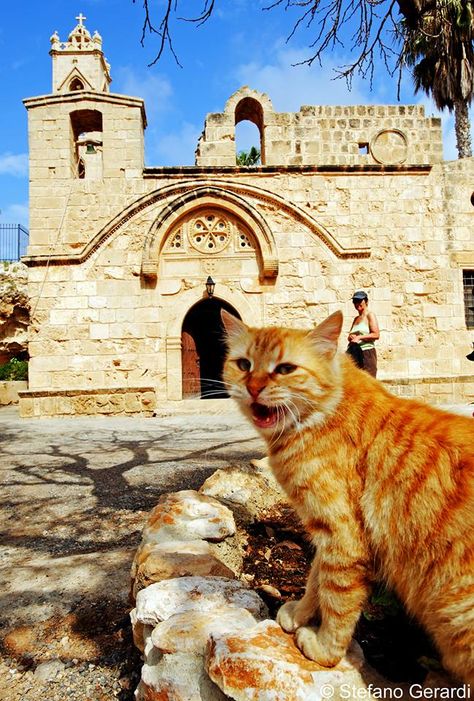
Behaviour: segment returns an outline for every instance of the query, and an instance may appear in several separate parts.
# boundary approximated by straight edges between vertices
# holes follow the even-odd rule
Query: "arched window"
[[[102,143],[103,120],[101,111],[95,110],[76,110],[70,113],[71,137],[71,157],[72,169],[78,179],[91,178],[95,179],[101,177],[102,167],[102,153],[101,155]],[[90,158],[95,158],[94,163]]]
[[[70,91],[77,91],[84,90],[84,85],[82,81],[79,78],[75,77],[71,82],[69,87]]]
[[[260,164],[265,165],[264,132],[264,120],[263,109],[260,103],[255,98],[249,97],[244,97],[237,105],[235,109],[235,123],[236,127],[241,123],[251,122],[256,128],[255,136],[259,139],[257,144],[250,144],[249,149],[252,145],[259,149],[260,153]],[[242,125],[246,133],[249,135],[248,126]],[[237,141],[237,133],[236,131],[237,156],[238,158],[239,148]],[[242,150],[248,150],[246,149],[239,149]]]

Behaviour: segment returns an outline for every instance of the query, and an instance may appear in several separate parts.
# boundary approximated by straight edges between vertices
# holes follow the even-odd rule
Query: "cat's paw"
[[[333,667],[340,661],[343,655],[333,652],[322,645],[318,637],[316,628],[307,626],[297,628],[296,635],[296,642],[297,646],[306,657],[325,667]]]
[[[295,632],[299,627],[307,623],[307,619],[298,614],[298,610],[300,601],[288,601],[280,608],[277,614],[276,620],[283,630],[289,633]]]

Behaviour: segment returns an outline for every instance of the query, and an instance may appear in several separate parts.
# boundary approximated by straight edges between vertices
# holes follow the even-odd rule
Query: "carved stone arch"
[[[265,130],[270,121],[273,114],[273,106],[270,99],[265,93],[261,93],[246,86],[244,86],[231,96],[227,102],[225,108],[225,114],[233,117],[234,127],[243,121],[250,121],[257,127],[260,137],[260,156],[261,164],[265,165],[266,161],[265,156]]]
[[[191,308],[203,300],[204,294],[201,286],[183,291],[177,296],[173,298],[173,318],[168,322],[166,330],[166,360],[167,368],[174,370],[167,373],[167,399],[172,400],[179,400],[183,399],[182,384],[182,343],[181,332],[185,318]],[[220,282],[218,294],[214,297],[230,304],[240,315],[243,322],[250,326],[262,326],[261,309],[256,305],[251,304],[246,294],[237,290],[233,290]]]
[[[263,123],[267,124],[274,112],[274,109],[271,101],[267,94],[252,89],[247,86],[243,86],[229,97],[224,108],[224,114],[231,116],[235,116],[238,120],[245,119],[254,120],[250,117],[255,114],[252,111],[252,107],[254,108],[258,105],[258,111],[261,112]]]
[[[287,201],[283,196],[254,185],[232,181],[220,180],[204,185],[202,181],[190,180],[169,185],[147,193],[127,206],[101,228],[80,252],[29,256],[21,258],[28,266],[61,265],[65,264],[72,265],[81,264],[108,242],[112,237],[116,236],[125,225],[137,215],[147,209],[170,200],[174,195],[176,203],[181,199],[177,193],[195,200],[203,188],[212,193],[223,202],[225,197],[232,198],[242,208],[254,213],[257,219],[262,222],[262,240],[266,245],[265,250],[269,250],[266,260],[266,269],[271,270],[271,262],[273,257],[275,267],[273,273],[269,278],[276,277],[278,270],[277,250],[271,231],[263,218],[248,202],[249,198],[281,210],[308,228],[310,233],[332,252],[336,258],[343,259],[369,258],[372,252],[369,247],[360,246],[345,248],[330,231],[323,226],[308,210],[292,202]],[[152,278],[157,276],[157,268],[158,256],[151,249],[151,235],[158,233],[152,225],[145,240],[142,258],[142,263],[149,272],[141,271]],[[168,208],[162,204],[159,218]],[[264,240],[268,235],[268,243]],[[255,236],[257,231],[253,229]]]
[[[174,226],[191,212],[196,209],[207,206],[226,211],[244,223],[254,236],[260,281],[276,279],[278,272],[278,261],[277,250],[273,235],[264,217],[245,199],[239,195],[220,188],[209,186],[195,188],[176,198],[160,211],[147,236],[144,248],[141,269],[142,273],[146,278],[157,279],[161,253]]]
[[[79,88],[70,88],[74,81],[79,81],[82,85],[81,90],[93,90],[93,86],[91,84],[80,70],[76,66],[67,76],[59,86],[58,91],[63,93],[66,92],[70,92]]]

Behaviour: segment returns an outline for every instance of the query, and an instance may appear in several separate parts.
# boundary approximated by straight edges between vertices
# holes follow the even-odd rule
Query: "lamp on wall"
[[[208,277],[205,284],[208,297],[211,298],[213,297],[215,287],[215,283],[211,277],[212,276],[208,276]]]

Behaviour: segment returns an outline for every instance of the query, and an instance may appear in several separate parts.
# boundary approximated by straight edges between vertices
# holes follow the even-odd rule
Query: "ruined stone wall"
[[[199,142],[196,157],[196,164],[200,166],[235,166],[235,125],[244,119],[254,122],[260,131],[262,159],[262,165],[333,165],[344,166],[378,164],[391,165],[437,163],[443,159],[440,118],[425,117],[424,106],[418,105],[302,106],[297,113],[279,113],[274,111],[268,96],[243,87],[229,99],[223,113],[214,113],[207,116],[205,128]]]
[[[24,355],[28,350],[28,340],[27,336],[29,320],[29,304],[27,284],[28,269],[20,262],[0,262],[0,365],[15,357]]]

